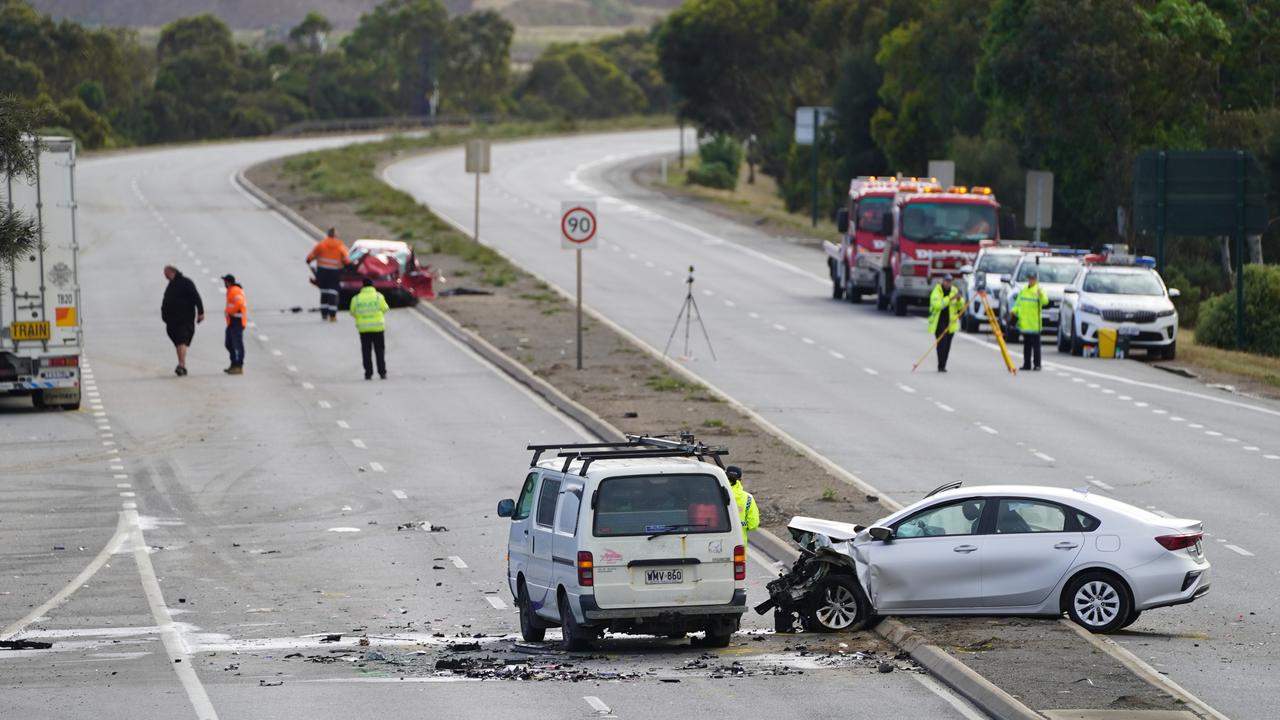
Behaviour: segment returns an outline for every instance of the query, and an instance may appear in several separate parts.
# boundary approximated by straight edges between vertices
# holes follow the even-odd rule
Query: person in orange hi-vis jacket
[[[238,375],[243,373],[243,365],[245,352],[243,339],[244,329],[247,325],[247,306],[244,292],[232,274],[222,276],[226,290],[226,302],[225,311],[226,325],[225,346],[230,355],[230,366],[223,371],[229,374]]]
[[[339,283],[341,271],[349,262],[348,250],[344,243],[337,237],[335,228],[329,228],[326,237],[316,244],[306,258],[308,264],[315,262],[315,272],[316,282],[320,290],[320,307],[322,320],[336,322],[339,300]]]

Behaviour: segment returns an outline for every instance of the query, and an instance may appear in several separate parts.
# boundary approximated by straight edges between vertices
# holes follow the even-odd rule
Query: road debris
[[[49,649],[54,645],[50,642],[25,640],[9,640],[5,641],[0,641],[0,649],[11,650],[32,650]]]

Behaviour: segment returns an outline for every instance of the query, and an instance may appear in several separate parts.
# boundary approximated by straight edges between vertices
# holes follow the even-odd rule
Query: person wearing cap
[[[759,526],[759,511],[753,495],[744,489],[741,482],[742,470],[737,466],[730,465],[726,469],[726,475],[729,480],[733,496],[739,512],[739,519],[743,532],[744,546],[748,544],[748,537],[750,532],[756,530]]]
[[[1027,283],[1020,291],[1012,303],[1012,313],[1016,316],[1018,330],[1022,337],[1024,346],[1022,370],[1041,371],[1041,351],[1042,311],[1050,302],[1046,292],[1038,283],[1038,273],[1033,269],[1027,276]]]
[[[247,306],[244,292],[232,274],[222,276],[226,290],[225,316],[226,320],[225,346],[230,356],[229,368],[224,369],[224,373],[238,375],[243,373],[243,363],[245,354],[244,343],[244,329],[247,325]]]
[[[374,287],[372,279],[365,277],[362,288],[350,301],[349,311],[355,320],[361,343],[361,349],[365,380],[371,380],[374,368],[371,355],[376,355],[377,370],[380,378],[385,380],[387,376],[385,361],[385,313],[389,307],[383,295]]]
[[[959,330],[959,321],[964,311],[965,301],[958,289],[953,284],[953,274],[947,273],[942,276],[941,282],[933,288],[930,294],[928,330],[938,340],[936,346],[938,365],[938,372],[947,372],[946,366],[953,337]]]
[[[306,257],[306,263],[315,262],[315,281],[320,290],[320,303],[321,319],[336,322],[339,300],[339,284],[342,270],[349,262],[348,250],[344,243],[336,236],[336,228],[329,228],[325,238],[318,242]]]

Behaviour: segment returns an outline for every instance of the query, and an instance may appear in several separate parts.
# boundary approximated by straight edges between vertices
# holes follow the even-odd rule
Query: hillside
[[[339,31],[353,28],[360,15],[376,6],[381,0],[111,0],[29,0],[40,12],[93,25],[114,26],[156,27],[181,17],[207,12],[217,15],[236,30],[255,30],[292,27],[312,10],[326,15]],[[647,26],[684,0],[442,0],[454,14],[485,9],[497,9],[519,27],[574,26],[592,26],[613,27]]]

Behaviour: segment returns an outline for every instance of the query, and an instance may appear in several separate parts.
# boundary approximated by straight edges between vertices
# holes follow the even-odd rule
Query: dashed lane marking
[[[373,471],[381,473],[385,472],[384,466],[380,463],[372,460],[369,464]]]
[[[367,447],[363,440],[358,438],[352,438],[351,442],[356,448],[363,449],[367,449]]]
[[[828,350],[828,353],[834,358],[838,360],[844,360],[846,356],[836,351],[832,350]]]
[[[980,429],[989,434],[996,435],[1000,433],[997,430],[989,426],[985,425],[979,425]]]
[[[322,400],[318,402],[318,406],[323,409],[330,409],[332,406],[328,401]]]
[[[897,383],[896,386],[901,390],[906,393],[913,394],[916,392],[914,388],[910,386],[901,383]]]
[[[448,559],[454,564],[456,568],[461,569],[465,569],[469,566],[458,556],[449,556]]]
[[[1032,453],[1037,457],[1047,462],[1053,463],[1056,460],[1052,457],[1042,452],[1037,452]]]
[[[1224,544],[1224,547],[1231,550],[1236,553],[1246,557],[1253,557],[1254,553],[1236,545],[1227,543],[1229,544]]]
[[[346,429],[350,429],[350,425],[344,420],[337,420],[336,423],[339,428]]]
[[[801,339],[805,344],[812,345],[816,343],[813,339],[806,337],[802,337]]]
[[[955,412],[954,408],[944,403],[939,402],[935,402],[937,407],[945,412]]]
[[[312,383],[303,381],[301,384],[301,387],[306,390],[312,390],[316,388]]]
[[[506,603],[501,598],[494,596],[486,595],[485,598],[488,603],[496,610],[503,610],[507,608]]]
[[[604,718],[615,718],[610,707],[596,696],[584,696],[584,701],[593,709],[596,716]]]
[[[296,373],[299,371],[298,370],[297,366],[293,365],[287,365],[287,370],[292,373]]]
[[[788,329],[786,327],[780,324],[776,323],[772,325],[773,328],[778,331],[784,332]]]
[[[868,367],[864,367],[863,372],[871,376],[875,376],[879,374],[877,370]]]
[[[1114,487],[1102,481],[1090,479],[1089,482],[1103,490],[1108,491],[1113,491]]]
[[[401,500],[407,500],[408,498],[407,494],[402,490],[397,489],[392,491],[393,496]]]

